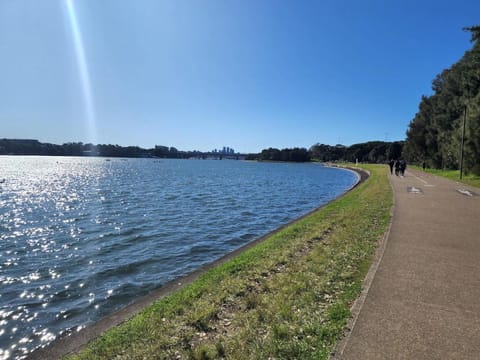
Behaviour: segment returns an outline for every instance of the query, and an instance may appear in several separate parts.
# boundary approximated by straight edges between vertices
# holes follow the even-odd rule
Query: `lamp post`
[[[460,180],[462,180],[463,168],[464,147],[465,137],[466,118],[467,114],[467,105],[465,105],[464,108],[463,129],[462,127],[461,149],[460,156]]]

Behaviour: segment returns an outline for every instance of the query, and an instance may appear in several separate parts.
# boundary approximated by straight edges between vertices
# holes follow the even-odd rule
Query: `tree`
[[[391,159],[398,159],[402,157],[402,153],[403,147],[401,142],[393,142],[387,146],[387,149],[385,155],[386,159],[390,160]]]
[[[410,162],[421,162],[425,160],[431,167],[458,169],[463,123],[465,111],[467,111],[465,140],[464,165],[465,171],[480,174],[480,42],[480,25],[463,29],[471,33],[472,49],[466,51],[462,58],[448,69],[443,70],[432,82],[433,95],[427,97],[423,95],[419,107],[419,111],[409,124],[405,149],[405,154]]]

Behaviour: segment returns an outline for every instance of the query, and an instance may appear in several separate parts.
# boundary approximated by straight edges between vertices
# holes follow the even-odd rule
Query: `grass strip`
[[[423,170],[420,166],[412,166],[414,169],[423,171],[427,173],[446,178],[451,180],[469,185],[480,188],[480,176],[472,174],[462,174],[462,180],[460,180],[460,170],[450,170],[432,169],[428,169]]]
[[[205,273],[195,282],[164,298],[123,324],[110,330],[90,344],[83,352],[69,357],[69,359],[232,359],[327,359],[350,316],[350,307],[359,294],[379,239],[383,236],[389,223],[392,194],[385,166],[368,165],[364,167],[372,174],[367,180],[346,195],[277,233],[228,262]]]

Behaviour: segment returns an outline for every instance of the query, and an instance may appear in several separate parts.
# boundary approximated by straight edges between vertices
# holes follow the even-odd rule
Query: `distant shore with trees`
[[[183,151],[176,148],[158,145],[150,149],[146,149],[136,146],[103,145],[85,144],[80,142],[66,143],[59,145],[48,143],[43,143],[37,140],[7,139],[0,139],[0,155],[26,155],[49,156],[88,156],[142,158],[166,158],[185,159],[190,158],[243,159],[261,161],[306,162],[312,161],[333,162],[341,161],[371,163],[382,163],[391,158],[397,159],[402,155],[403,142],[387,142],[375,141],[351,145],[352,146],[316,144],[308,148],[287,148],[281,149],[269,148],[255,154],[245,154],[233,153],[225,154],[218,152]]]
[[[146,149],[136,146],[125,146],[101,144],[97,145],[89,143],[85,144],[81,142],[70,142],[60,145],[48,143],[43,143],[37,140],[25,139],[0,139],[0,155],[27,155],[50,156],[88,156],[111,157],[142,158],[176,158],[180,159],[193,158],[203,158],[211,156],[218,158],[226,157],[235,158],[241,155],[230,151],[224,153],[221,151],[203,152],[199,151],[181,151],[174,147],[156,145],[154,148]]]
[[[335,145],[329,145],[317,143],[308,149],[304,148],[291,148],[282,149],[270,148],[262,150],[260,154],[251,154],[246,158],[250,160],[267,161],[280,161],[303,162],[313,161],[330,162],[351,162],[374,163],[383,163],[390,159],[398,159],[402,156],[403,146],[403,141],[394,142],[372,141],[348,146],[339,144]]]

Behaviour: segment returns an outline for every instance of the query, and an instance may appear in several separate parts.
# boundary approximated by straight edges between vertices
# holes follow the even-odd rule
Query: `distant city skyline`
[[[207,0],[203,2],[180,2],[172,0],[103,1],[89,0],[17,0],[0,2],[0,138],[24,138],[57,144],[77,142],[153,148],[157,144],[187,150],[211,151],[212,144],[226,144],[242,153],[254,153],[266,148],[310,147],[316,143],[350,145],[374,140],[385,141],[403,140],[409,123],[416,113],[422,95],[431,93],[431,83],[435,76],[458,60],[471,45],[469,33],[461,28],[478,24],[480,2],[475,0],[435,0],[413,1],[348,0],[335,2],[271,0],[261,1]]]
[[[222,146],[224,147],[220,150],[221,149],[216,149],[212,150],[213,153],[228,154],[235,154],[235,150],[234,149],[227,146]]]

